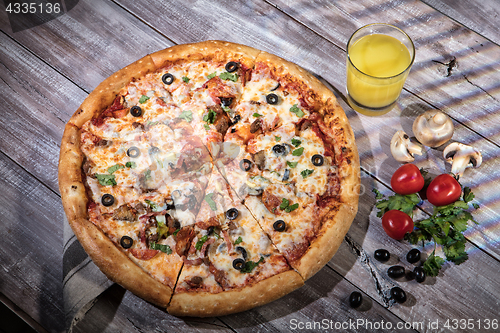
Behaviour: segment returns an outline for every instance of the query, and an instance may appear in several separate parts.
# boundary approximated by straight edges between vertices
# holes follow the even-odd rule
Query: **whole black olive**
[[[404,276],[405,275],[405,271],[404,267],[396,265],[397,266],[391,266],[387,271],[388,276],[392,278],[399,278]]]
[[[411,263],[415,263],[419,261],[421,257],[421,252],[417,249],[414,248],[408,252],[406,257],[408,262]]]
[[[248,256],[247,251],[245,250],[246,249],[240,246],[238,246],[234,249],[237,251],[241,253],[243,257],[244,260],[246,260]]]
[[[415,267],[413,271],[415,279],[418,283],[421,283],[425,281],[426,277],[426,275],[422,267]]]
[[[381,262],[385,262],[389,260],[390,259],[390,255],[389,251],[388,251],[384,249],[379,249],[375,251],[374,254],[375,259]]]
[[[311,160],[313,165],[315,166],[319,166],[323,165],[324,161],[324,157],[323,156],[319,154],[316,154],[312,156]]]
[[[169,73],[167,73],[162,76],[162,82],[167,85],[169,85],[173,83],[174,79],[175,79],[173,75]]]
[[[139,148],[135,147],[131,147],[127,150],[127,154],[129,157],[136,158],[140,156],[140,152]]]
[[[226,211],[225,215],[227,219],[232,220],[236,219],[237,218],[239,213],[238,209],[234,208],[230,208],[230,209]]]
[[[391,289],[390,294],[391,292],[391,296],[396,302],[400,303],[404,303],[406,300],[407,299],[406,294],[402,289],[398,287],[395,287]]]
[[[245,260],[241,258],[234,259],[232,264],[234,269],[240,270],[244,268],[245,266]]]
[[[283,232],[286,228],[286,223],[282,220],[278,220],[274,222],[273,227],[275,231]]]
[[[277,155],[285,155],[287,150],[285,146],[280,144],[279,144],[272,146],[272,151]]]
[[[234,72],[238,69],[239,65],[237,62],[229,61],[225,66],[226,71],[230,73]]]
[[[113,205],[115,200],[113,196],[110,194],[104,194],[101,198],[101,202],[103,206],[109,206]]]
[[[120,244],[124,249],[128,249],[128,248],[132,247],[133,243],[133,239],[131,237],[127,236],[123,236],[120,240]]]
[[[249,171],[251,169],[252,165],[252,161],[251,161],[247,159],[244,159],[240,161],[240,168],[244,171]]]
[[[362,295],[360,292],[356,291],[355,291],[351,293],[349,299],[349,303],[352,308],[356,308],[360,306],[362,302]]]
[[[266,102],[269,104],[273,105],[278,104],[279,100],[279,96],[273,93],[272,93],[267,95],[266,96]]]
[[[142,109],[138,106],[133,106],[130,110],[130,114],[135,117],[138,117],[142,115]]]

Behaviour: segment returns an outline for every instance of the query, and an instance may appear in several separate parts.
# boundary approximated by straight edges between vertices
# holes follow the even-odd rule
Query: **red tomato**
[[[460,185],[455,178],[448,174],[442,174],[433,179],[429,185],[426,192],[427,200],[432,204],[436,206],[444,206],[452,203],[456,201],[460,198],[462,190]]]
[[[394,239],[399,240],[403,239],[406,233],[409,233],[413,231],[414,225],[413,221],[409,215],[401,211],[397,210],[389,210],[383,215],[382,220],[382,225],[384,229],[388,236]]]
[[[418,167],[412,164],[405,164],[396,170],[391,178],[391,186],[394,191],[399,194],[404,195],[416,193],[422,189],[424,185],[425,181],[418,168]]]

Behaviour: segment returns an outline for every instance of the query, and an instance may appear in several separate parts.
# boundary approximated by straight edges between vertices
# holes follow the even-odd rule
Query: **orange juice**
[[[399,96],[409,71],[412,60],[409,50],[402,42],[395,38],[384,34],[369,34],[360,38],[348,47],[347,76],[347,88],[350,98],[360,105],[369,109],[380,109],[382,110],[395,102]]]

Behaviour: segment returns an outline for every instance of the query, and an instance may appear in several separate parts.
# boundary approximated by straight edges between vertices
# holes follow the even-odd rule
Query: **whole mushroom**
[[[475,167],[479,167],[482,162],[482,155],[478,150],[471,146],[456,142],[453,142],[446,147],[443,152],[443,156],[446,160],[448,162],[452,164],[451,172],[457,175],[462,176],[466,168]]]
[[[418,116],[413,123],[412,129],[415,136],[420,143],[426,146],[435,148],[440,146],[450,140],[453,135],[454,130],[454,126],[451,119],[447,115],[440,111],[436,110],[429,110]]]
[[[414,161],[414,154],[421,155],[423,154],[423,147],[420,145],[411,141],[410,137],[403,131],[399,129],[393,136],[390,143],[390,149],[393,156],[397,161],[402,163],[406,163]]]

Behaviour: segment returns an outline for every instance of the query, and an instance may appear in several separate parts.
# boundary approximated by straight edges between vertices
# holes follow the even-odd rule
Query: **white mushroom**
[[[436,110],[429,110],[418,116],[415,120],[412,127],[414,135],[421,144],[430,147],[438,147],[450,140],[453,135],[454,127],[451,119],[447,115],[440,111]]]
[[[398,162],[405,163],[414,161],[414,154],[421,155],[423,154],[423,147],[417,143],[411,142],[410,138],[404,131],[400,130],[394,134],[391,140],[390,147],[391,152],[393,156]]]
[[[482,162],[482,155],[478,150],[471,146],[456,142],[450,144],[445,148],[443,152],[443,156],[446,160],[448,162],[452,164],[451,172],[457,175],[462,176],[466,168],[475,167],[479,167]]]

